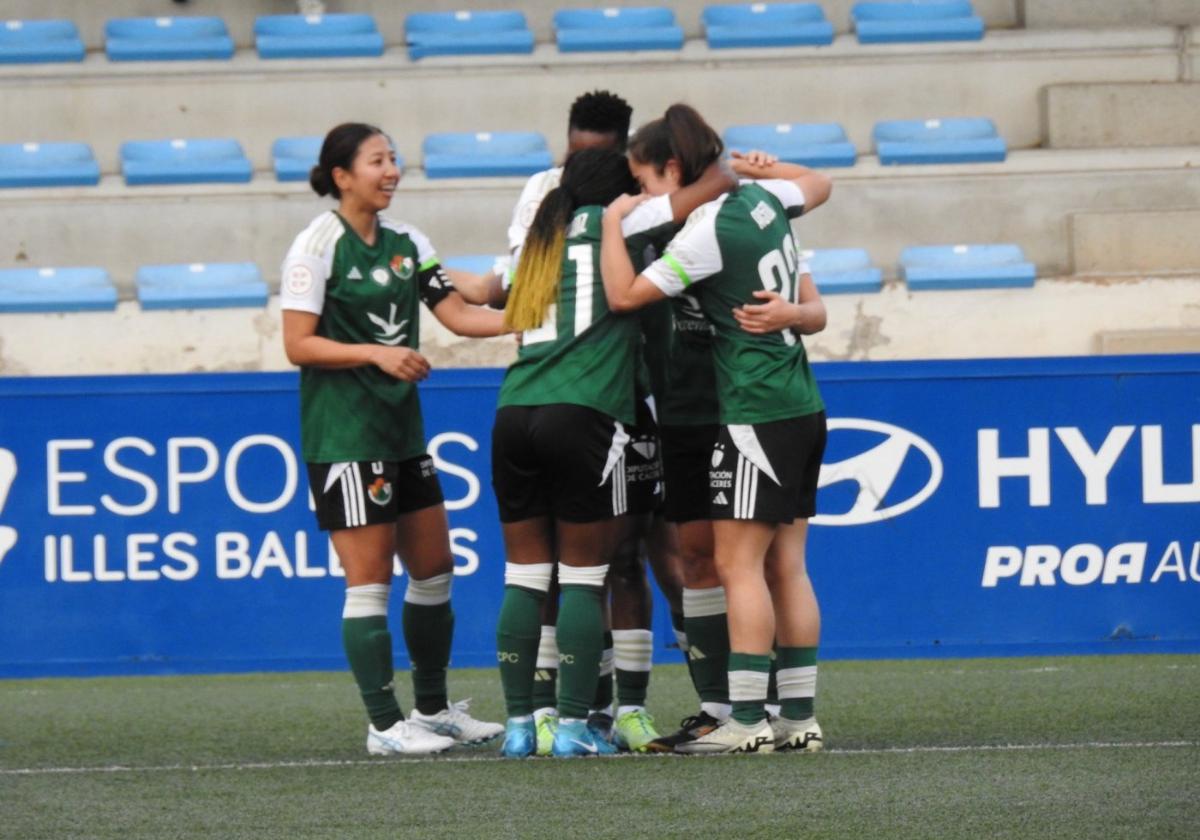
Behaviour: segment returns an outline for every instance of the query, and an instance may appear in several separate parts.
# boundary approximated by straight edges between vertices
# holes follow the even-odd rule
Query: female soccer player
[[[443,497],[432,460],[427,453],[416,384],[428,375],[430,364],[418,351],[419,299],[451,330],[461,335],[488,336],[503,333],[502,314],[466,304],[445,277],[430,241],[416,228],[380,215],[390,204],[400,177],[391,143],[379,128],[355,122],[336,126],[327,135],[309,181],[318,195],[337,198],[338,209],[321,213],[295,240],[283,262],[281,298],[285,352],[291,362],[301,367],[301,438],[319,527],[328,530],[345,572],[346,588],[342,625],[345,650],[370,719],[366,747],[371,754],[440,752],[457,743],[480,743],[499,737],[504,727],[471,719],[464,704],[447,702],[446,674],[453,629],[450,595],[453,569]],[[412,666],[416,710],[405,721],[393,690],[392,640],[386,624],[394,555],[402,557],[409,578],[401,620]]]
[[[824,408],[802,345],[792,331],[763,332],[763,310],[737,316],[743,307],[784,308],[804,333],[824,328],[825,309],[799,259],[788,220],[825,202],[831,189],[829,179],[806,168],[734,155],[733,167],[740,175],[768,180],[749,182],[695,212],[661,258],[638,276],[620,243],[621,220],[640,200],[632,196],[617,200],[606,211],[603,224],[603,279],[609,306],[620,313],[688,293],[712,325],[720,426],[710,453],[707,485],[713,528],[716,569],[727,601],[730,650],[727,676],[733,715],[718,726],[676,746],[677,751],[690,753],[811,749],[820,743],[820,731],[812,714],[820,611],[805,568],[804,545],[808,518],[815,513],[815,493],[825,435]],[[764,710],[772,646],[777,640],[782,714],[773,730]]]
[[[605,204],[635,187],[624,156],[610,150],[588,149],[573,155],[565,165],[561,184],[545,196],[530,227],[505,311],[506,325],[522,333],[521,348],[502,385],[493,436],[493,478],[508,556],[505,593],[498,626],[498,657],[509,717],[503,755],[527,757],[535,751],[532,688],[540,632],[539,613],[551,580],[556,549],[562,598],[556,634],[559,653],[559,721],[551,752],[561,756],[601,754],[613,748],[587,727],[586,718],[595,693],[603,644],[602,591],[618,536],[617,517],[625,512],[624,448],[634,419],[634,381],[639,336],[637,319],[612,315],[606,304],[599,274],[600,220]],[[677,221],[724,186],[715,174],[687,193],[646,203],[617,224],[622,246],[640,252],[657,238],[664,243]]]

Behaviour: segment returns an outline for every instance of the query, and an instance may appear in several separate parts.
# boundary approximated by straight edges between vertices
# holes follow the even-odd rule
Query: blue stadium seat
[[[652,50],[678,50],[682,48],[684,37],[682,28],[677,25],[674,13],[668,7],[623,7],[596,9],[564,9],[556,12],[553,20],[559,52],[629,51]]]
[[[452,12],[416,13],[408,15],[405,21],[405,29],[410,58],[414,60],[429,56],[443,55],[528,54],[534,50],[534,37],[527,24],[524,14],[519,11],[459,11]]]
[[[90,146],[84,143],[31,143],[20,144],[0,144],[0,187],[49,187],[83,185],[96,185],[100,178],[100,170]]]
[[[126,183],[130,185],[227,182],[244,183],[252,179],[253,168],[237,141],[230,139],[173,139],[175,140],[133,141],[123,143],[120,148],[121,164]]]
[[[728,148],[744,152],[757,149],[769,152],[784,161],[815,167],[838,167],[853,166],[856,161],[856,148],[849,142],[842,126],[834,123],[820,124],[760,124],[731,126],[725,130],[723,139]]]
[[[272,155],[275,174],[278,181],[307,181],[313,166],[317,163],[323,140],[323,136],[306,136],[302,137],[286,137],[275,140],[272,146]]]
[[[268,299],[268,289],[257,266],[253,263],[194,263],[196,264],[146,266],[139,269],[135,277],[138,299],[142,309],[149,310],[157,309],[253,307],[265,306]]]
[[[944,119],[883,121],[876,123],[872,133],[881,164],[916,164],[1002,162],[1006,159],[1006,142],[998,134],[993,122],[986,118],[950,118]]]
[[[89,267],[82,268],[0,269],[0,313],[64,312],[69,311],[112,311],[117,306],[117,291],[105,269]]]
[[[1036,267],[1026,260],[1021,248],[1014,244],[981,245],[913,246],[904,249],[900,258],[901,273],[910,290],[935,290],[1022,287],[1032,287],[1036,278]]]
[[[0,63],[27,63],[80,62],[85,58],[85,48],[75,24],[67,20],[8,20],[0,24]]]
[[[702,15],[709,48],[768,47],[806,45],[829,45],[834,39],[834,27],[826,18],[821,5],[810,2],[792,3],[756,3],[707,6]]]
[[[984,32],[984,21],[976,15],[969,0],[891,0],[883,2],[859,2],[852,7],[851,16],[860,43],[879,43],[982,40]]]
[[[234,45],[223,20],[217,17],[141,17],[109,20],[105,26],[105,50],[110,61],[140,61],[230,59],[234,53]]]
[[[428,178],[529,175],[550,168],[554,162],[543,135],[536,132],[482,132],[478,133],[444,133],[427,135],[422,144],[425,173]]]
[[[878,293],[882,287],[882,273],[880,269],[872,265],[869,255],[864,249],[820,249],[812,251],[803,251],[800,256],[808,263],[816,285],[821,294],[856,293]]]
[[[268,15],[257,18],[255,25],[256,45],[260,57],[269,59],[298,58],[381,56],[384,51],[384,42],[373,17],[367,14],[330,14],[326,15]]]

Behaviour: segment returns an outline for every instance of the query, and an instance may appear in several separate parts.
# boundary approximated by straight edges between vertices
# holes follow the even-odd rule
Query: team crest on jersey
[[[403,256],[398,254],[393,256],[390,263],[390,267],[393,273],[401,280],[408,280],[413,276],[415,269],[415,262],[411,256]]]
[[[391,500],[393,496],[392,484],[381,477],[377,477],[368,488],[368,495],[372,502],[382,507],[388,504]]]
[[[765,229],[777,216],[776,212],[765,202],[760,201],[754,209],[750,213],[751,216],[761,229]]]

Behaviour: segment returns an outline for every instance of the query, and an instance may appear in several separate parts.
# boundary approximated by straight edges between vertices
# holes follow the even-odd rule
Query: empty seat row
[[[120,145],[121,170],[127,184],[244,183],[253,179],[253,166],[237,140],[225,138],[130,141]],[[421,145],[426,178],[493,177],[530,175],[554,165],[544,136],[536,132],[455,132],[429,134]],[[882,164],[972,163],[1005,161],[1007,148],[991,120],[984,118],[955,118],[951,119],[882,121],[874,129],[875,146]],[[723,136],[728,148],[741,150],[762,149],[786,161],[819,168],[854,166],[858,154],[838,124],[766,124],[730,127]],[[0,187],[47,187],[96,185],[100,178],[100,167],[86,143],[30,143],[0,145]],[[272,146],[272,161],[278,181],[306,180],[319,155],[322,136],[279,138]]]
[[[193,263],[178,265],[153,265],[140,268],[134,278],[141,309],[260,307],[266,304],[270,292],[258,268],[254,263]],[[23,313],[77,311],[110,311],[116,308],[118,298],[116,288],[108,272],[97,267],[0,270],[0,313]]]
[[[911,291],[953,290],[1031,287],[1036,279],[1036,269],[1017,244],[955,244],[930,246],[911,246],[902,251],[898,267],[899,276]],[[867,251],[859,248],[805,250],[800,254],[809,267],[816,285],[822,294],[875,293],[882,289],[882,270],[874,265]],[[447,267],[480,274],[490,270],[496,258],[488,254],[446,258]]]
[[[258,266],[252,263],[193,263],[141,267],[135,275],[136,297],[143,310],[248,307],[264,307],[270,294]],[[900,258],[900,276],[911,291],[1029,287],[1036,281],[1036,270],[1016,244],[915,246],[904,249]],[[0,313],[111,311],[117,307],[118,293],[108,271],[95,267],[73,268],[32,268],[0,270]],[[882,289],[882,273],[864,249],[826,249],[801,252],[822,294],[873,293]],[[491,270],[495,257],[472,255],[445,258],[444,264],[449,268],[481,274]]]
[[[707,42],[714,49],[750,47],[815,46],[832,44],[835,31],[818,2],[712,5],[701,14]],[[442,55],[532,53],[535,39],[522,12],[504,10],[413,13],[405,18],[405,38],[411,59]],[[216,16],[121,18],[108,21],[105,28],[105,53],[111,61],[225,60],[232,57],[236,48],[224,21]],[[382,56],[386,45],[373,17],[367,14],[331,14],[323,15],[264,15],[255,20],[255,48],[262,59]],[[562,9],[553,16],[555,42],[561,52],[679,50],[685,35],[669,7]],[[985,27],[968,0],[882,0],[856,3],[851,13],[860,43],[909,42],[982,39]],[[0,30],[0,63],[81,61],[86,51],[74,23],[64,20],[10,20]]]

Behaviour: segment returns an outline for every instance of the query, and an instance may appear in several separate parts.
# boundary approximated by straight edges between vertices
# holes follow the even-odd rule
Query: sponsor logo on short
[[[639,454],[643,459],[648,461],[654,459],[657,453],[657,442],[652,438],[641,438],[631,444],[633,450]]]
[[[725,453],[723,444],[716,444],[711,457],[711,465],[713,469],[719,468],[724,458]]]
[[[822,465],[818,482],[818,489],[846,481],[853,482],[857,487],[857,493],[850,509],[844,512],[819,514],[811,519],[812,524],[835,526],[857,525],[883,521],[911,511],[929,499],[940,484],[943,474],[942,460],[930,442],[910,431],[884,422],[858,418],[835,418],[828,421],[828,432],[831,440],[841,431],[867,432],[883,438],[869,448],[841,461]],[[923,461],[930,475],[921,488],[906,498],[896,501],[888,501],[888,495],[905,465],[916,461]]]
[[[724,491],[719,491],[712,501],[712,504],[719,505],[729,505],[728,499]]]
[[[379,506],[386,506],[391,500],[393,496],[392,484],[380,476],[368,487],[368,495],[372,502]]]
[[[422,460],[420,466],[422,478],[429,478],[435,476],[437,473],[436,465],[432,458],[427,458]]]

